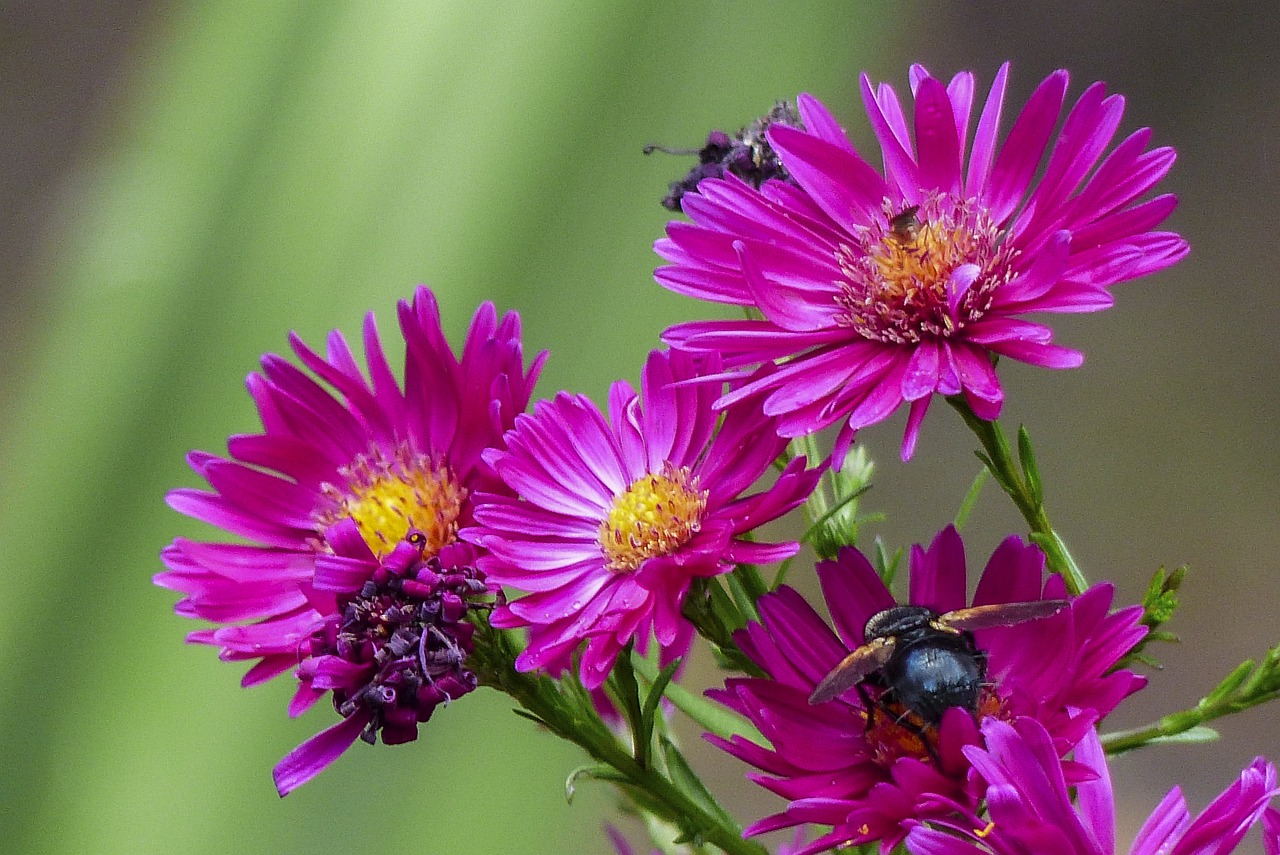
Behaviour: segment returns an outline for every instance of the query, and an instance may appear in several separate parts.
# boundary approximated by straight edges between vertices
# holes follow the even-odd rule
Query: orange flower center
[[[866,709],[857,711],[877,763],[889,768],[898,758],[911,757],[930,763],[934,762],[932,752],[937,750],[937,729],[926,724],[920,717],[894,701],[875,708],[870,714]],[[991,716],[1007,718],[1003,702],[993,690],[984,687],[979,696],[977,715],[978,720]],[[871,718],[870,729],[865,723]]]

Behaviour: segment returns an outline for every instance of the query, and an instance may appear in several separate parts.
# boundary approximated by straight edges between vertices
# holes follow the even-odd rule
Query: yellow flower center
[[[608,568],[616,572],[634,571],[647,558],[671,554],[700,530],[708,493],[698,489],[697,479],[691,476],[688,467],[675,468],[667,464],[661,474],[648,474],[638,479],[616,498],[607,518],[600,526],[598,537]]]
[[[1013,254],[1003,246],[1003,233],[995,227],[986,211],[969,203],[935,195],[920,204],[894,214],[889,200],[885,202],[885,221],[875,221],[860,232],[852,243],[838,247],[835,258],[842,272],[836,302],[840,309],[837,322],[854,329],[865,338],[895,343],[916,342],[927,337],[949,337],[967,323],[979,319],[990,306],[993,291],[1013,277],[1008,265]],[[957,269],[969,264],[971,276],[957,280]]]
[[[321,533],[340,519],[352,519],[372,551],[380,557],[385,556],[414,528],[424,534],[423,555],[429,557],[437,554],[442,547],[455,541],[462,505],[468,493],[443,463],[436,463],[402,443],[390,458],[379,447],[358,456],[351,464],[338,470],[346,483],[342,485],[325,484],[322,490],[328,505],[316,513],[317,526]]]
[[[974,232],[963,224],[951,224],[934,221],[888,231],[869,254],[878,275],[874,290],[876,299],[910,305],[945,299],[945,286],[953,270],[974,256],[976,245]]]

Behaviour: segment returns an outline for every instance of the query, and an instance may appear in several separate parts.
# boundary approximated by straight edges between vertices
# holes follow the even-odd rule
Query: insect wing
[[[1013,625],[1027,621],[1051,616],[1058,613],[1069,604],[1069,600],[1059,599],[985,605],[956,610],[942,615],[936,621],[947,629],[971,631],[992,627]]]
[[[873,672],[882,668],[888,663],[895,645],[894,638],[877,638],[856,649],[841,661],[818,685],[808,699],[811,704],[819,704],[830,700],[843,693]]]

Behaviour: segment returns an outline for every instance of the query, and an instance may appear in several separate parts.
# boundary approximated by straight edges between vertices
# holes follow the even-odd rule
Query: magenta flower
[[[587,397],[563,393],[536,404],[532,415],[521,415],[506,437],[507,448],[485,456],[518,499],[496,493],[477,496],[476,527],[462,535],[490,553],[479,564],[491,580],[526,593],[493,613],[493,626],[529,628],[529,645],[516,661],[518,669],[562,672],[585,640],[579,671],[584,685],[594,690],[604,682],[622,648],[632,640],[644,651],[651,635],[657,638],[666,662],[688,651],[693,629],[681,616],[682,603],[693,579],[726,573],[738,562],[767,563],[795,554],[797,543],[768,544],[750,541],[744,535],[804,502],[820,474],[794,459],[769,488],[743,497],[785,448],[769,420],[754,406],[729,407],[720,425],[712,404],[719,391],[709,384],[683,383],[698,375],[696,360],[688,354],[653,352],[645,364],[639,395],[623,380],[611,386],[607,418]]]
[[[360,736],[372,745],[380,735],[385,745],[416,740],[418,723],[427,721],[437,707],[468,693],[477,686],[477,678],[465,665],[473,646],[474,625],[464,620],[476,597],[497,592],[485,584],[483,573],[473,568],[475,553],[470,544],[448,543],[435,555],[425,556],[429,536],[414,529],[382,559],[372,551],[352,518],[331,525],[326,540],[333,553],[317,556],[310,603],[325,619],[300,649],[297,676],[301,684],[290,713],[301,712],[330,690],[341,721],[295,748],[276,767],[273,778],[282,797],[317,775]]]
[[[977,721],[963,707],[948,708],[936,729],[866,708],[855,688],[827,703],[809,704],[814,688],[849,652],[861,646],[868,618],[897,604],[871,565],[858,551],[846,547],[835,560],[818,563],[817,571],[835,632],[797,592],[785,587],[759,600],[762,624],[752,624],[735,636],[742,650],[772,678],[735,678],[710,695],[749,719],[771,744],[769,748],[739,737],[728,740],[709,735],[708,740],[762,771],[747,776],[788,801],[787,808],[747,828],[751,835],[810,822],[834,827],[796,855],[820,852],[845,843],[879,842],[887,853],[919,819],[950,816],[958,805],[974,806],[981,796],[968,781],[970,765],[963,748],[982,744]],[[977,648],[985,652],[987,681],[978,703],[978,719],[1031,717],[1047,728],[1060,755],[1067,752],[1124,698],[1146,682],[1128,670],[1110,670],[1145,634],[1139,606],[1108,614],[1114,592],[1109,585],[1097,585],[1050,618],[976,631]],[[1010,536],[995,550],[978,583],[972,605],[1064,598],[1066,590],[1059,576],[1044,577],[1044,556],[1037,548]],[[910,562],[910,602],[943,613],[966,607],[967,574],[963,543],[955,528],[947,527],[927,549],[913,547]]]
[[[168,570],[155,576],[156,584],[184,594],[174,610],[181,616],[211,621],[219,626],[190,633],[187,641],[219,647],[223,660],[254,662],[241,682],[248,687],[295,667],[316,633],[332,623],[334,597],[317,595],[316,558],[328,554],[334,527],[352,525],[375,557],[388,558],[412,530],[420,536],[419,553],[426,559],[454,554],[458,528],[471,522],[473,492],[504,489],[481,458],[486,448],[500,444],[515,415],[526,408],[543,356],[537,357],[526,374],[522,357],[519,316],[511,312],[500,321],[491,303],[479,307],[460,357],[455,357],[443,335],[436,300],[427,288],[419,288],[412,299],[397,306],[406,348],[403,391],[387,363],[372,315],[365,320],[363,340],[370,375],[367,381],[341,333],[331,332],[323,359],[292,335],[294,353],[316,379],[280,356],[269,354],[262,359],[262,373],[249,375],[248,386],[263,422],[263,433],[230,437],[228,458],[193,451],[188,462],[210,485],[212,490],[178,489],[167,496],[174,509],[249,541],[236,544],[177,539],[160,554]],[[317,697],[304,683],[290,711],[296,715]],[[474,548],[466,546],[465,566],[474,565]]]
[[[989,718],[982,727],[987,747],[972,746],[963,749],[984,783],[991,820],[971,816],[934,827],[919,825],[906,837],[908,850],[915,855],[1082,855],[1114,855],[1115,851],[1115,806],[1104,754],[1095,731],[1088,731],[1075,749],[1075,762],[1093,774],[1083,780],[1070,780],[1049,733],[1036,721],[1022,718],[1010,723]],[[1275,766],[1259,757],[1193,821],[1179,788],[1174,788],[1147,818],[1129,850],[1130,855],[1190,855],[1233,852],[1249,830],[1262,819],[1264,841],[1268,854],[1277,851],[1277,813],[1267,805],[1280,793]],[[1067,786],[1076,786],[1077,803],[1073,805]],[[1070,778],[1080,778],[1079,770],[1073,770]]]
[[[755,308],[762,320],[683,322],[666,331],[663,339],[682,350],[720,353],[728,370],[775,360],[785,364],[780,370],[734,388],[717,406],[760,394],[784,437],[801,436],[843,420],[835,456],[839,461],[857,429],[884,420],[905,402],[910,404],[902,456],[909,457],[933,394],[963,395],[980,418],[993,419],[1000,413],[1003,393],[990,357],[999,355],[1054,369],[1079,366],[1083,355],[1051,343],[1051,329],[1021,317],[1032,312],[1092,312],[1111,306],[1110,286],[1169,267],[1189,251],[1181,236],[1154,230],[1176,207],[1172,194],[1137,201],[1168,172],[1175,158],[1171,148],[1146,149],[1152,132],[1139,129],[1104,156],[1122,119],[1123,99],[1095,82],[1070,109],[1039,180],[1035,177],[1062,110],[1068,74],[1056,71],[1037,88],[1001,145],[997,141],[1008,67],[998,72],[969,143],[975,81],[966,71],[944,84],[918,65],[910,69],[915,119],[910,127],[894,90],[862,77],[863,101],[883,155],[883,174],[859,154],[826,108],[809,94],[797,100],[804,129],[773,124],[766,135],[791,181],[770,181],[757,190],[732,177],[705,180],[681,202],[692,223],[672,222],[654,249],[672,265],[659,268],[655,278],[670,290],[705,300]]]

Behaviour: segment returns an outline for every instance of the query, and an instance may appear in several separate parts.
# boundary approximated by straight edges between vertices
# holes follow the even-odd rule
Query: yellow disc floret
[[[966,226],[931,222],[919,225],[907,232],[889,231],[870,254],[878,273],[879,299],[909,303],[927,299],[943,299],[946,282],[952,271],[975,255],[975,236]]]
[[[443,463],[436,463],[402,443],[389,458],[380,447],[358,456],[351,464],[338,470],[346,483],[341,485],[327,484],[322,488],[328,504],[315,515],[320,532],[342,519],[349,518],[355,522],[370,549],[380,557],[385,556],[414,528],[425,537],[422,549],[424,556],[434,556],[444,546],[456,540],[459,517],[467,492]]]
[[[624,492],[617,496],[607,518],[599,528],[599,540],[608,568],[617,572],[633,571],[647,558],[671,554],[700,530],[702,518],[705,512],[708,493],[698,489],[697,479],[691,476],[688,467],[675,468],[667,464],[660,474],[648,474],[636,480]]]
[[[843,276],[837,281],[837,322],[870,339],[897,343],[916,342],[927,337],[949,337],[969,322],[978,320],[990,305],[992,293],[1014,275],[1009,265],[1013,254],[1004,246],[1003,235],[985,210],[966,200],[952,200],[936,195],[895,215],[890,201],[885,202],[885,221],[875,221],[858,231],[851,243],[839,245],[834,256]],[[962,266],[968,269],[960,287],[954,278]]]

